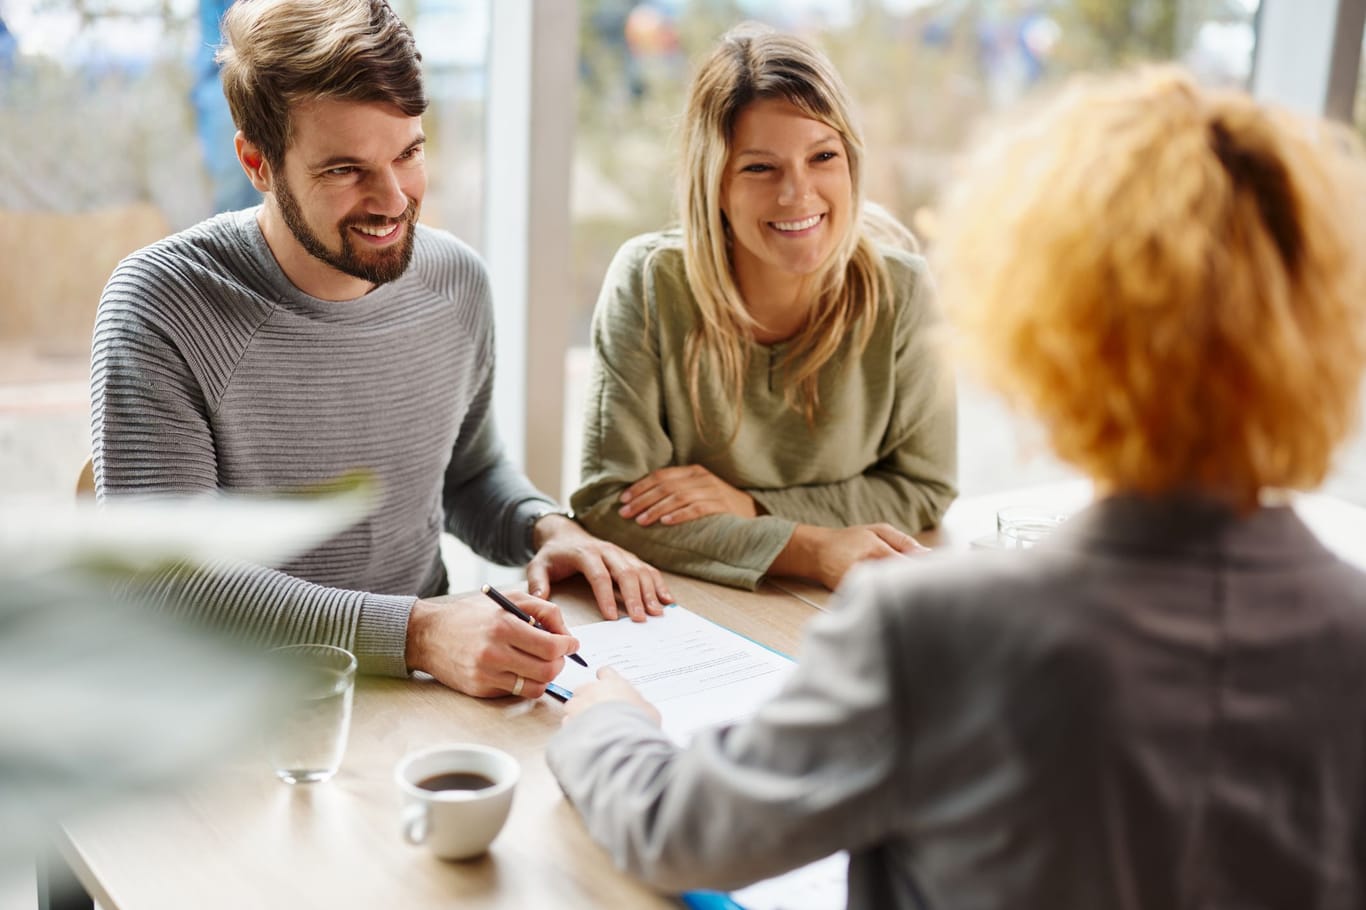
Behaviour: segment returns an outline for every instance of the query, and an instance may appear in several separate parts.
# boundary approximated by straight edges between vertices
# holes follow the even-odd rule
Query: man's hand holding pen
[[[522,610],[506,596],[491,586],[486,584],[482,587],[481,591],[502,609],[524,622],[539,627],[540,625],[536,619]],[[571,653],[567,656],[584,668],[588,667],[587,662],[577,653]]]
[[[505,596],[520,612],[535,622],[525,621],[482,594],[416,600],[410,613],[404,655],[408,671],[425,671],[450,688],[478,697],[494,697],[510,694],[537,699],[562,669],[567,656],[578,651],[578,642],[568,631],[558,606],[519,591]]]

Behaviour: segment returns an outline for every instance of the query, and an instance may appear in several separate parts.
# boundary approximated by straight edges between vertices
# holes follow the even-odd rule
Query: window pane
[[[1354,105],[1354,121],[1358,131],[1366,138],[1366,64],[1366,42],[1366,30],[1364,30],[1361,56],[1358,68],[1358,79]]]
[[[430,105],[423,122],[428,140],[428,189],[423,206],[422,222],[448,230],[478,249],[482,239],[486,82],[491,0],[398,0],[393,6],[411,27],[423,60],[425,81]]]
[[[912,225],[921,207],[931,204],[946,175],[949,158],[959,151],[983,114],[1028,99],[1077,71],[1110,69],[1142,60],[1180,60],[1209,82],[1245,86],[1251,70],[1256,0],[1105,0],[934,2],[927,0],[735,0],[659,0],[635,3],[618,0],[582,0],[582,64],[573,206],[581,331],[608,260],[618,245],[632,234],[661,227],[670,219],[676,144],[672,126],[680,115],[690,67],[728,27],[748,18],[814,39],[834,60],[861,111],[872,167],[867,193]]]

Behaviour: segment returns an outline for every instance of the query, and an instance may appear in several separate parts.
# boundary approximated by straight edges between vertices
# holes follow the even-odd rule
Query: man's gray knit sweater
[[[257,493],[297,489],[361,468],[378,476],[380,499],[369,518],[279,570],[218,566],[213,572],[185,573],[167,581],[168,595],[221,627],[261,642],[309,641],[341,645],[356,652],[363,672],[403,675],[407,618],[415,597],[444,593],[438,543],[442,525],[486,558],[509,565],[530,559],[529,521],[548,502],[504,456],[490,409],[494,372],[493,318],[486,273],[476,253],[448,234],[418,226],[413,263],[402,278],[353,301],[331,302],[310,297],[289,283],[269,250],[252,210],[221,215],[135,253],[117,267],[100,300],[92,352],[93,456],[98,496],[231,490]]]

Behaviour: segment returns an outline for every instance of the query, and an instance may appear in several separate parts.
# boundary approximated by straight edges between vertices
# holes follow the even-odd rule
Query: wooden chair
[[[93,498],[96,492],[92,458],[87,458],[80,471],[75,487],[76,498]]]

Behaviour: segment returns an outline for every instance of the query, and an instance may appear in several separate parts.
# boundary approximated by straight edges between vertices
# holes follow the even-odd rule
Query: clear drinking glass
[[[286,691],[288,700],[268,741],[269,758],[277,776],[289,784],[320,782],[332,777],[340,767],[349,732],[357,660],[348,650],[332,646],[303,644],[272,649],[271,655],[283,665],[291,685]]]
[[[997,513],[997,536],[1002,548],[1030,548],[1051,534],[1068,517],[1045,507],[1026,505],[1003,507]]]

